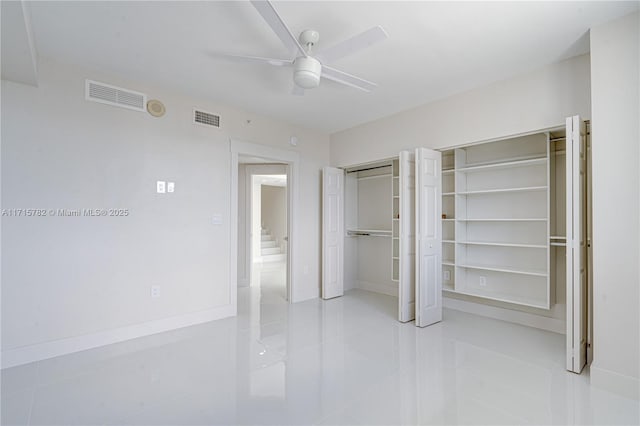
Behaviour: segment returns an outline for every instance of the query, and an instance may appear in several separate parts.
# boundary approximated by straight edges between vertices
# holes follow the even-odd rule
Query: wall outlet
[[[157,181],[157,193],[165,193],[166,186],[166,182],[164,181]]]
[[[213,220],[212,220],[214,225],[222,225],[222,215],[220,214],[214,214],[213,216]]]
[[[443,272],[443,279],[446,281],[450,281],[451,277],[450,279],[450,271],[446,270],[444,271]]]
[[[175,182],[167,182],[167,192],[169,193],[173,193],[175,190]]]
[[[485,276],[480,276],[479,279],[479,285],[482,287],[486,287],[487,283],[487,280]]]
[[[151,286],[150,293],[151,298],[159,298],[160,296],[160,286],[154,285],[155,286]]]

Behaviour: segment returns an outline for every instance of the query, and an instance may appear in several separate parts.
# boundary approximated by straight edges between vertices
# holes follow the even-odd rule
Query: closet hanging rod
[[[393,166],[390,164],[389,165],[377,166],[362,169],[350,170],[346,172],[348,173],[353,173],[365,171],[374,170],[382,168],[386,168],[391,167]]]
[[[381,237],[391,237],[392,232],[391,231],[381,230],[347,230],[347,235],[350,236],[360,236]]]

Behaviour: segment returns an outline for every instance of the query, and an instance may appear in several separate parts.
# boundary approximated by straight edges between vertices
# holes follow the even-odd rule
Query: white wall
[[[436,149],[550,128],[564,125],[566,116],[579,114],[584,118],[590,118],[590,60],[587,54],[541,68],[533,72],[466,92],[369,123],[331,135],[331,164],[337,166],[348,166],[397,156],[400,150],[422,146]],[[476,303],[479,299],[458,295],[452,295],[456,300],[447,298],[446,302],[457,308],[561,332],[565,329],[565,303],[558,303],[550,310],[521,307],[496,301],[482,300],[482,306]],[[519,314],[525,312],[532,315]]]
[[[279,247],[284,251],[285,245],[284,237],[287,236],[287,204],[286,187],[272,186],[262,184],[261,189],[261,220],[263,225],[267,228]]]
[[[590,66],[588,54],[550,65],[531,73],[459,94],[388,117],[331,135],[331,164],[335,166],[351,165],[396,156],[400,150],[419,147],[441,148],[563,125],[566,116],[578,114],[587,119],[591,115],[590,97]]]
[[[2,217],[2,358],[5,366],[82,348],[87,344],[94,346],[176,326],[233,314],[236,308],[230,306],[229,260],[230,231],[230,137],[298,151],[301,159],[299,226],[306,233],[297,250],[298,300],[319,296],[320,223],[320,168],[328,163],[328,135],[299,128],[224,106],[178,95],[146,83],[133,82],[78,67],[41,60],[39,88],[2,81],[2,208],[72,209],[83,208],[124,208],[130,211],[129,217]],[[161,118],[83,100],[85,77],[144,92],[165,102],[167,115]],[[191,124],[194,105],[222,115],[221,131]],[[176,181],[176,193],[159,195],[155,193],[155,180]],[[161,298],[150,298],[150,285],[161,286]],[[295,134],[300,141],[296,149],[288,146],[289,137]],[[212,216],[221,213],[223,225],[213,226]]]
[[[635,13],[591,30],[591,58],[593,117],[592,131],[593,223],[593,274],[594,356],[591,371],[592,384],[610,389],[628,396],[640,398],[640,329],[639,300],[640,272],[638,268],[640,257],[640,167],[640,136],[639,123],[640,117],[639,14]]]

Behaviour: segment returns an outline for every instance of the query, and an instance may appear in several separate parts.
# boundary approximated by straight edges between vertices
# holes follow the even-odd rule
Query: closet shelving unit
[[[550,228],[551,202],[550,137],[548,132],[526,136],[467,146],[443,152],[442,236],[443,240],[443,291],[548,310],[554,301],[550,268],[550,241],[561,241],[551,239]]]
[[[395,158],[392,162],[392,217],[392,263],[391,267],[392,275],[391,280],[396,283],[399,282],[400,256],[400,189],[399,180],[400,176],[399,169],[399,161]]]

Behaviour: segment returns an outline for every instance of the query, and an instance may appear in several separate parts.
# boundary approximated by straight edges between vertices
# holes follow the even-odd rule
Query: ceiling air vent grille
[[[111,105],[143,112],[146,111],[146,95],[141,93],[103,83],[90,80],[86,80],[85,96],[87,100]]]
[[[194,120],[194,124],[198,124],[218,128],[220,128],[220,116],[217,114],[211,113],[196,109],[194,109],[194,114],[193,118]]]

